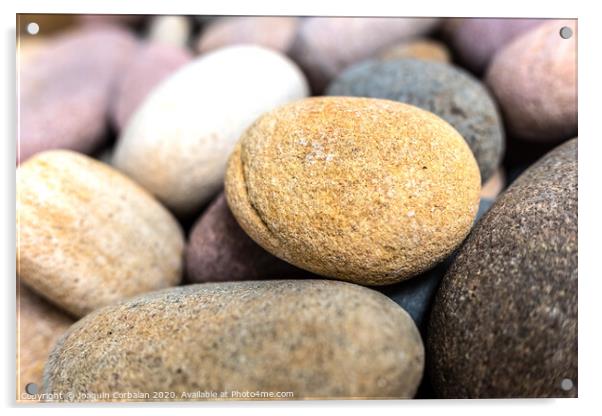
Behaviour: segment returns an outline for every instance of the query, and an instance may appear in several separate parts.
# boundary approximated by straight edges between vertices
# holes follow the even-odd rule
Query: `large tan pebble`
[[[75,152],[58,150],[39,153],[17,169],[17,271],[22,280],[37,292],[74,315],[82,316],[97,308],[134,295],[179,284],[181,277],[184,241],[182,230],[171,214],[141,187],[111,167]]]
[[[292,264],[318,274],[364,284],[390,284],[413,276],[429,268],[447,256],[464,238],[470,229],[479,204],[480,176],[477,164],[465,141],[448,123],[431,113],[406,104],[380,99],[341,97],[321,97],[302,100],[283,106],[261,117],[243,135],[230,160],[226,178],[226,193],[229,206],[243,229],[266,250]]]
[[[194,214],[221,189],[228,157],[242,133],[259,115],[280,105],[307,96],[308,90],[304,76],[294,63],[279,53],[260,47],[247,45],[224,48],[203,56],[181,68],[153,90],[139,109],[130,119],[118,142],[115,154],[114,165],[148,189],[176,213],[183,216]]]
[[[324,280],[279,280],[218,283],[191,285],[140,296],[129,301],[97,311],[75,324],[57,345],[50,357],[44,373],[45,391],[81,401],[79,394],[107,395],[103,400],[121,400],[113,392],[126,392],[151,395],[155,392],[169,392],[154,400],[196,400],[204,398],[225,399],[278,399],[277,392],[291,392],[285,399],[368,398],[412,398],[423,373],[424,351],[420,335],[410,316],[391,300],[376,291],[348,283]],[[236,392],[244,394],[259,392],[273,396],[235,396]],[[202,397],[199,393],[216,395]]]

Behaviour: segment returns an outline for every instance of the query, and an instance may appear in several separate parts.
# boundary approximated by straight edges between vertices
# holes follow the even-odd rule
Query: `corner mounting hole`
[[[39,33],[39,29],[40,29],[38,24],[34,22],[32,22],[28,24],[26,29],[29,34],[31,35],[35,35]]]
[[[569,391],[572,390],[573,386],[573,383],[571,379],[566,378],[562,380],[560,384],[561,389],[565,391]]]
[[[34,383],[29,383],[25,386],[25,390],[27,394],[34,395],[38,392],[38,386]]]
[[[572,37],[573,33],[572,29],[570,27],[566,26],[565,26],[561,28],[559,33],[560,33],[561,38],[566,39],[568,39]]]

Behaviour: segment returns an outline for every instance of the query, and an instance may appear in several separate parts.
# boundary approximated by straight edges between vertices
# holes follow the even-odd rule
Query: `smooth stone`
[[[311,274],[306,271],[299,269],[267,252],[247,235],[236,221],[227,204],[224,194],[222,192],[212,203],[197,221],[192,229],[186,251],[187,280],[196,283],[230,281],[306,277]]]
[[[515,38],[546,21],[545,19],[499,18],[459,18],[448,20],[443,26],[444,38],[451,47],[462,65],[478,75],[483,74],[495,53],[501,49]]]
[[[517,38],[496,54],[488,70],[486,81],[497,99],[503,114],[506,125],[513,135],[526,140],[556,142],[574,137],[577,132],[577,28],[574,20],[554,20],[545,23]],[[569,39],[562,39],[559,33],[564,25],[573,29],[573,36]]]
[[[114,165],[148,189],[179,216],[189,216],[195,213],[222,188],[227,160],[241,134],[261,114],[285,103],[305,97],[308,93],[306,81],[301,72],[292,61],[276,52],[256,46],[232,46],[205,55],[184,66],[155,89],[131,119],[121,135],[116,147]]]
[[[57,341],[74,322],[72,318],[39,296],[18,281],[17,302],[17,346],[17,402],[24,402],[38,401],[37,397],[30,395],[26,388],[28,384],[32,383],[36,385],[38,393],[41,393],[42,383],[42,374],[49,354]]]
[[[378,285],[395,283],[423,272],[446,257],[468,234],[479,204],[480,178],[477,164],[465,141],[449,124],[433,114],[412,106],[388,100],[348,97],[314,97],[283,106],[260,117],[243,135],[230,159],[225,184],[228,204],[238,222],[248,235],[269,252],[294,265],[317,274],[363,284]]]
[[[405,41],[395,45],[385,50],[378,55],[379,59],[383,60],[406,59],[405,58],[426,60],[444,63],[450,63],[451,59],[449,50],[447,48],[444,44],[437,41],[425,38],[420,39]]]
[[[108,125],[107,121],[111,91],[119,72],[131,55],[136,46],[135,38],[128,32],[119,28],[93,25],[95,26],[70,31],[45,41],[44,50],[39,52],[24,66],[20,67],[19,94],[19,139],[17,149],[17,163],[21,162],[41,151],[58,148],[70,149],[89,154],[101,146],[105,138]]]
[[[82,14],[76,15],[76,19],[80,24],[89,25],[117,25],[130,26],[138,24],[148,18],[148,15],[122,14]]]
[[[488,213],[477,225],[463,246],[439,288],[431,314],[427,349],[430,365],[431,379],[439,396],[444,398],[577,397],[577,160],[577,139],[560,146],[531,167],[502,194]],[[564,379],[571,379],[574,387],[567,392],[560,386]]]
[[[291,399],[358,398],[412,398],[423,374],[424,353],[420,335],[408,313],[377,291],[348,283],[325,280],[281,280],[215,283],[185,286],[145,295],[95,312],[74,325],[52,352],[44,373],[45,391],[50,393],[93,392],[135,391],[140,392],[168,391],[177,393],[173,400],[188,400],[185,393],[234,391],[293,392]]]
[[[163,43],[151,43],[142,44],[127,65],[123,69],[118,78],[110,110],[111,120],[119,132],[123,130],[131,117],[149,95],[151,91],[172,74],[192,60],[192,55],[187,49]]]
[[[506,176],[503,167],[499,167],[496,171],[483,185],[481,191],[481,198],[495,199],[504,189],[506,186]]]
[[[267,17],[245,16],[243,17],[224,17],[213,20],[202,32],[197,42],[196,49],[201,53],[206,53],[224,47],[239,44],[253,44],[271,49],[286,54],[290,48],[297,30],[300,18],[294,17]]]
[[[447,121],[463,136],[476,158],[484,182],[494,173],[500,163],[504,149],[504,134],[501,120],[494,101],[484,86],[476,79],[460,68],[445,64],[429,61],[410,59],[402,59],[390,61],[369,60],[356,65],[346,70],[332,82],[327,91],[328,96],[356,96],[389,99],[413,105],[432,112]]]
[[[182,230],[172,215],[141,187],[111,167],[81,154],[65,150],[41,152],[17,168],[17,222],[18,226],[17,271],[23,282],[53,303],[76,316],[82,316],[97,308],[137,294],[176,285],[181,281],[184,241]]]
[[[186,48],[190,38],[192,30],[191,20],[186,16],[165,15],[153,17],[149,24],[148,35],[149,42],[156,43],[161,43],[181,48]]]
[[[329,82],[347,67],[368,58],[375,56],[383,50],[392,46],[402,40],[406,40],[426,34],[435,28],[440,20],[432,18],[386,18],[346,17],[314,17],[305,19],[301,24],[290,51],[291,56],[301,66],[308,78],[314,92],[318,93],[322,92]]]

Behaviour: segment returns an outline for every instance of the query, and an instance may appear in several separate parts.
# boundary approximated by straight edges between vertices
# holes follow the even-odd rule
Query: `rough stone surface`
[[[181,277],[184,244],[182,231],[172,215],[149,194],[131,180],[110,167],[78,153],[64,150],[42,152],[21,165],[17,170],[17,271],[21,279],[30,287],[57,305],[77,316],[82,316],[97,308],[134,295],[179,284]]]
[[[527,140],[552,142],[574,137],[577,133],[577,28],[574,20],[552,20],[517,38],[496,54],[488,70],[486,78],[487,83],[496,97],[502,111],[508,129],[513,135]],[[573,36],[569,39],[561,38],[559,32],[564,25],[573,29]]]
[[[19,126],[20,134],[17,149],[18,162],[24,161],[35,153],[50,149],[61,148],[76,150],[85,153],[91,153],[101,145],[106,135],[107,121],[107,114],[109,110],[110,94],[119,71],[129,58],[136,46],[136,41],[130,33],[119,28],[95,25],[70,31],[45,42],[43,48],[25,65],[20,68],[19,95]]]
[[[254,44],[278,51],[282,53],[287,53],[293,41],[300,20],[295,17],[267,17],[245,16],[243,17],[225,17],[214,20],[202,31],[197,43],[197,50],[202,54],[223,47],[238,44]]]
[[[370,60],[356,65],[343,72],[329,87],[327,91],[328,95],[345,96],[360,96],[389,99],[414,105],[434,113],[450,123],[464,138],[474,154],[480,169],[483,181],[487,180],[496,170],[500,162],[504,148],[504,136],[502,123],[493,100],[483,85],[469,74],[459,68],[440,63],[413,59],[402,59],[391,61]]]
[[[426,34],[436,26],[439,20],[428,18],[392,18],[314,17],[305,19],[301,25],[291,48],[290,54],[305,72],[315,93],[321,93],[331,80],[347,67],[368,58],[375,56],[383,50],[392,46],[400,41]]]
[[[29,383],[34,383],[41,393],[43,370],[49,354],[57,341],[75,320],[34,293],[24,285],[18,282],[17,303],[17,401],[29,402],[36,401],[35,397],[27,394],[26,387]]]
[[[223,193],[222,192],[197,221],[192,230],[186,252],[187,280],[198,283],[225,281],[252,280],[278,278],[308,277],[310,273],[281,260],[266,251],[251,239],[238,224],[230,211]]]
[[[519,35],[524,33],[546,21],[542,19],[478,18],[447,19],[443,27],[444,37],[453,50],[461,64],[476,74],[483,74],[495,53],[501,49]]]
[[[383,60],[402,59],[408,58],[434,61],[444,63],[449,63],[451,59],[449,50],[447,48],[444,44],[434,40],[424,38],[409,41],[405,41],[395,45],[385,50],[378,55],[378,58]]]
[[[146,43],[140,47],[134,56],[119,75],[111,107],[111,119],[119,132],[124,128],[132,115],[140,106],[154,88],[178,69],[192,60],[192,54],[185,49],[162,43]]]
[[[259,118],[243,135],[230,159],[226,179],[226,194],[229,206],[242,228],[265,249],[292,264],[318,274],[365,284],[390,284],[413,276],[429,268],[447,256],[464,238],[469,231],[479,203],[480,178],[477,164],[465,141],[450,125],[431,113],[395,101],[350,97],[315,97],[285,105]]]
[[[557,148],[529,169],[502,195],[469,236],[439,288],[431,316],[428,343],[431,379],[439,396],[447,398],[496,397],[577,397],[577,142],[576,138]],[[567,392],[560,387],[563,379],[571,379],[575,386]]]
[[[177,393],[175,400],[186,400],[182,393],[236,391],[294,392],[292,399],[315,398],[412,398],[422,376],[424,356],[420,335],[408,313],[378,292],[348,283],[324,280],[281,280],[275,281],[213,283],[186,286],[141,296],[118,305],[102,309],[79,321],[57,345],[50,357],[44,373],[45,391],[68,393],[131,391],[140,392],[169,391]]]
[[[290,60],[274,51],[255,46],[232,46],[203,56],[186,65],[155,89],[132,118],[122,133],[116,147],[114,165],[148,189],[180,216],[189,216],[197,213],[201,206],[218,193],[223,184],[223,178],[228,157],[243,131],[261,114],[283,104],[306,96],[309,91],[302,73]]]

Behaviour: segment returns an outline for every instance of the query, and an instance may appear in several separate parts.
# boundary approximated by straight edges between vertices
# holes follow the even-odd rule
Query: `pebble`
[[[483,74],[495,53],[512,41],[516,37],[545,22],[544,19],[477,18],[449,19],[443,26],[444,38],[452,48],[462,65],[478,75]]]
[[[308,94],[307,84],[300,70],[289,60],[276,52],[261,47],[244,45],[228,47],[202,56],[183,67],[155,89],[131,119],[121,135],[116,147],[114,165],[137,181],[154,194],[179,216],[189,216],[197,213],[202,206],[218,193],[222,186],[227,159],[243,131],[261,114],[283,104],[303,97]]]
[[[504,148],[504,136],[502,123],[494,102],[484,86],[480,82],[465,71],[450,65],[429,61],[410,59],[402,59],[390,61],[369,60],[356,65],[346,70],[332,82],[327,91],[327,95],[340,96],[353,96],[389,99],[413,105],[432,112],[450,123],[464,138],[474,154],[480,169],[482,180],[486,181],[495,171],[500,163]]]
[[[439,288],[431,315],[427,343],[431,379],[438,396],[445,398],[577,397],[577,139],[559,146],[526,171],[498,199],[486,216],[482,218],[464,244]],[[560,386],[564,379],[572,380],[573,387],[567,391]]]
[[[136,52],[133,57],[123,69],[118,78],[110,110],[111,119],[118,131],[123,130],[130,118],[148,96],[153,89],[177,70],[192,60],[192,54],[183,48],[163,43],[151,42],[142,45]]]
[[[198,52],[205,53],[220,48],[237,44],[253,44],[271,49],[286,54],[290,48],[299,24],[299,18],[293,17],[267,17],[245,16],[243,17],[223,17],[212,21],[201,33],[196,45]]]
[[[49,393],[108,393],[106,400],[116,400],[112,392],[174,392],[175,396],[159,398],[165,400],[187,400],[208,398],[196,396],[199,392],[215,392],[217,400],[221,392],[292,392],[294,396],[287,399],[364,398],[412,398],[423,374],[424,354],[420,335],[408,313],[377,291],[348,283],[324,280],[280,280],[276,281],[213,283],[185,286],[144,295],[98,311],[78,322],[58,344],[50,356],[44,375],[45,391]]]
[[[315,97],[285,105],[260,117],[243,135],[230,159],[226,176],[226,193],[228,204],[241,227],[263,248],[287,262],[314,273],[363,284],[383,285],[409,278],[428,269],[446,257],[468,234],[478,207],[481,181],[476,161],[462,137],[447,123],[438,117],[419,108],[388,100],[348,97]]]
[[[496,171],[483,185],[481,191],[481,198],[495,199],[506,187],[506,177],[505,172],[503,167],[499,167]]]
[[[281,278],[306,277],[311,273],[297,268],[267,252],[247,235],[238,224],[230,211],[223,193],[221,193],[212,203],[198,220],[192,229],[186,251],[187,280],[196,283]]]
[[[97,308],[134,295],[179,284],[181,277],[184,243],[181,228],[171,214],[140,186],[107,165],[75,152],[64,150],[41,152],[17,168],[17,217],[18,231],[17,272],[23,281],[38,293],[75,316],[82,316]]]
[[[305,72],[315,93],[321,93],[331,80],[347,67],[361,61],[374,56],[402,40],[406,40],[426,34],[435,28],[440,20],[431,18],[380,18],[328,17],[314,17],[305,19],[301,24],[296,37],[291,48],[290,54]]]
[[[99,148],[106,137],[110,92],[114,85],[117,75],[136,47],[134,36],[120,28],[93,25],[93,26],[70,31],[46,41],[43,51],[38,52],[28,63],[20,68],[19,77],[19,139],[17,149],[17,163],[21,162],[38,152],[56,148],[70,149],[89,154]]]
[[[188,44],[192,29],[192,25],[190,19],[185,16],[168,16],[164,15],[153,17],[149,24],[148,37],[148,41],[154,43],[160,43],[170,45],[179,48],[185,48]]]
[[[437,41],[425,38],[401,42],[385,50],[378,55],[378,58],[382,60],[391,60],[408,58],[415,59],[419,59],[444,63],[450,63],[451,60],[450,53],[445,44],[441,43]]]
[[[574,20],[551,20],[517,38],[496,54],[489,68],[486,78],[487,83],[496,97],[502,111],[506,125],[510,133],[522,139],[545,142],[556,142],[574,137],[577,132],[577,30]],[[569,39],[560,38],[560,29],[565,26],[571,28],[574,35]]]

